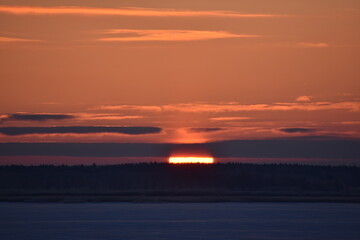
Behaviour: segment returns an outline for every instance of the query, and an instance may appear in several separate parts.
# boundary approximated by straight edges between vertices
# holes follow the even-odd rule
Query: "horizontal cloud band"
[[[214,157],[235,158],[308,158],[331,159],[345,159],[360,160],[360,140],[332,140],[286,139],[282,140],[270,139],[268,140],[244,140],[217,142],[202,144],[168,144],[124,143],[0,143],[0,156],[65,156],[88,157],[169,157],[174,151],[179,152],[198,152],[205,149],[212,153]]]
[[[288,133],[308,133],[316,131],[316,129],[308,128],[284,128],[280,129],[280,131]]]
[[[188,30],[164,30],[142,29],[114,29],[103,32],[106,34],[120,34],[123,36],[115,37],[109,37],[97,39],[97,41],[106,42],[118,42],[141,41],[183,41],[206,40],[212,39],[233,38],[248,38],[261,37],[258,35],[253,35],[235,34],[227,32],[221,31],[210,31]],[[135,34],[135,36],[126,36],[129,34]]]
[[[214,127],[212,128],[190,128],[189,130],[192,132],[215,132],[225,130],[225,128]]]
[[[19,38],[5,37],[1,37],[0,35],[0,44],[1,42],[8,43],[13,43],[30,42],[44,42],[41,40],[31,39]]]
[[[360,102],[356,101],[352,101],[350,102],[307,102],[285,103],[263,104],[252,104],[248,105],[242,104],[219,104],[197,103],[190,103],[172,104],[155,106],[133,105],[105,105],[97,106],[91,110],[129,110],[161,112],[161,111],[178,112],[196,113],[200,112],[207,113],[239,112],[244,111],[313,111],[336,110],[346,110],[356,112],[360,111]]]
[[[128,8],[101,8],[79,7],[64,7],[56,6],[52,7],[30,6],[6,6],[2,5],[4,6],[0,6],[0,12],[4,13],[20,15],[26,15],[30,14],[35,15],[94,15],[102,16],[100,15],[117,16],[125,16],[160,17],[220,17],[243,18],[266,18],[281,17],[285,17],[288,15],[266,14],[245,14],[229,11],[202,11],[180,10],[172,9]]]
[[[15,113],[17,114],[13,114],[9,115],[5,118],[2,120],[7,120],[26,121],[39,121],[58,120],[62,120],[75,118],[75,116],[70,114],[27,114]]]
[[[11,136],[33,134],[61,134],[72,133],[77,134],[98,133],[118,133],[132,135],[152,134],[156,133],[160,133],[162,129],[157,127],[103,127],[81,126],[72,126],[70,127],[4,127],[0,128],[0,133]]]

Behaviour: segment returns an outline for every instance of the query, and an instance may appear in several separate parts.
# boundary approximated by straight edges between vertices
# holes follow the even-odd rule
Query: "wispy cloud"
[[[60,120],[71,119],[75,117],[74,115],[68,114],[43,114],[21,113],[14,113],[16,114],[11,114],[7,116],[4,120],[24,121],[43,121],[56,120]]]
[[[187,30],[145,30],[123,29],[114,29],[106,32],[106,33],[113,34],[134,34],[137,36],[127,36],[117,37],[101,38],[97,41],[181,41],[204,40],[212,39],[229,38],[244,38],[261,37],[257,35],[235,34],[223,31],[209,31]]]
[[[160,133],[162,129],[157,127],[109,127],[87,126],[67,126],[63,127],[0,127],[0,133],[6,135],[14,136],[18,135],[39,134],[65,134],[69,133],[78,134],[101,133],[118,133],[132,135],[152,134],[156,133]]]
[[[0,37],[0,44],[1,42],[10,43],[14,43],[29,42],[43,42],[42,40],[28,39],[22,38],[18,38],[4,37]]]
[[[302,42],[301,42],[297,44],[298,47],[313,48],[325,48],[331,46],[327,43],[320,42],[318,43]]]
[[[279,130],[286,133],[309,133],[317,131],[315,130],[317,129],[309,128],[283,128],[279,129]]]
[[[162,107],[161,106],[145,105],[99,105],[101,106],[96,106],[88,110],[124,110],[133,111],[131,110],[140,111],[159,112],[162,111]]]
[[[348,125],[360,125],[360,121],[343,121],[345,122],[341,122],[341,124]]]
[[[203,132],[206,133],[210,132],[214,132],[226,130],[225,128],[214,127],[210,127],[208,128],[190,128],[189,130],[192,132],[201,132],[199,133]]]
[[[248,120],[252,118],[248,117],[212,117],[214,118],[210,118],[210,120],[217,121],[235,121],[244,120]]]
[[[160,112],[159,111],[181,112],[194,113],[219,113],[230,112],[253,111],[309,111],[332,110],[345,110],[357,112],[360,111],[360,102],[353,101],[351,102],[305,102],[285,103],[263,104],[251,104],[247,105],[237,104],[219,104],[197,103],[188,103],[174,104],[155,106],[129,105],[108,106],[104,105],[93,108],[93,109],[104,110],[136,110],[143,111],[143,110]]]
[[[91,113],[74,113],[70,114],[56,113],[57,114],[51,113],[13,113],[15,114],[0,115],[0,120],[4,122],[5,121],[24,121],[41,122],[50,121],[73,120],[79,121],[98,120],[114,120],[112,121],[135,119],[141,119],[145,116],[133,115],[113,114]]]
[[[140,119],[144,118],[144,116],[132,115],[128,115],[110,114],[96,114],[82,113],[78,113],[80,114],[76,114],[78,120],[84,121],[91,120],[123,120],[136,119]]]
[[[223,31],[209,31],[187,30],[154,30],[118,29],[115,29],[104,32],[107,34],[122,34],[118,37],[109,37],[97,39],[97,41],[108,42],[118,42],[141,41],[182,41],[205,40],[226,38],[249,38],[260,37],[259,35],[255,35],[235,34]]]
[[[300,96],[296,98],[296,101],[302,102],[306,102],[311,101],[311,97],[309,96]]]
[[[230,11],[203,11],[181,10],[171,9],[129,8],[101,8],[79,7],[62,7],[58,6],[52,7],[30,6],[6,6],[2,5],[4,6],[0,6],[0,12],[4,13],[20,15],[65,15],[63,14],[72,15],[101,15],[124,16],[131,16],[154,17],[220,17],[243,18],[266,18],[283,17],[287,17],[287,15],[269,14],[246,14]]]

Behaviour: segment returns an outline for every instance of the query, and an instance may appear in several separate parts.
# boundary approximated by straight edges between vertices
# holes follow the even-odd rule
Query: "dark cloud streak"
[[[66,114],[22,114],[18,113],[16,114],[12,114],[10,115],[6,118],[4,120],[23,121],[39,121],[58,120],[63,120],[75,118],[75,116],[74,115]]]
[[[309,133],[314,132],[317,130],[310,128],[284,128],[280,129],[280,131],[288,133]]]
[[[201,144],[163,144],[141,143],[0,143],[0,156],[62,156],[85,157],[168,157],[176,149],[181,149],[184,153],[188,150],[208,150],[214,157],[221,158],[304,158],[352,160],[360,160],[360,140],[292,140],[284,139],[282,140],[270,139],[268,140],[243,140],[216,142]]]
[[[193,132],[213,132],[225,130],[224,128],[190,128],[189,130]]]
[[[63,127],[0,127],[0,133],[11,136],[23,135],[34,134],[61,134],[72,133],[77,134],[98,133],[119,133],[131,135],[136,135],[149,134],[160,133],[162,129],[157,127],[107,127],[85,126],[67,126]]]

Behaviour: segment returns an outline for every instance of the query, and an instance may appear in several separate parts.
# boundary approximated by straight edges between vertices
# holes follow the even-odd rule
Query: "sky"
[[[0,150],[0,164],[25,163],[42,155],[42,163],[68,161],[78,162],[75,158],[80,156],[88,159],[96,156],[80,155],[82,151],[78,144],[88,144],[94,148],[100,144],[112,144],[150,147],[183,144],[199,144],[208,148],[220,157],[259,158],[304,159],[313,163],[317,159],[329,159],[333,156],[340,164],[350,160],[360,160],[360,113],[360,27],[360,2],[356,0],[218,0],[123,0],[53,0],[0,0]],[[280,153],[274,155],[264,149],[280,139],[285,142],[290,141],[297,142],[295,154],[280,154],[282,148],[275,148]],[[45,148],[42,152],[25,150],[47,143],[64,150],[61,155]],[[310,147],[315,145],[325,149],[338,147],[338,153],[315,154]],[[237,143],[237,154],[226,154],[224,143]],[[249,143],[255,144],[253,154],[240,154]],[[79,154],[68,153],[61,146],[66,143],[73,146]],[[149,154],[148,158],[171,156],[171,151],[165,150],[160,154]],[[128,157],[140,157],[146,149],[135,149]],[[102,152],[97,157],[120,157]],[[301,148],[308,145],[308,155],[301,154]],[[8,151],[10,142],[15,147]]]

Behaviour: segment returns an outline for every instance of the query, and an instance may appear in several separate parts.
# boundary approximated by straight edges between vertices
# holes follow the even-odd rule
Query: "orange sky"
[[[356,0],[229,0],[218,1],[212,0],[137,0],[121,1],[99,0],[80,1],[10,0],[0,0],[0,132],[0,142],[165,142],[188,143],[235,139],[256,139],[305,136],[328,136],[344,138],[360,138],[360,99],[359,95],[360,75],[360,2]],[[132,134],[109,132],[73,133],[66,130],[51,133],[7,134],[1,128],[14,127],[42,127],[49,128],[57,126],[103,126],[107,127],[130,126],[145,126],[161,128],[160,133]]]

